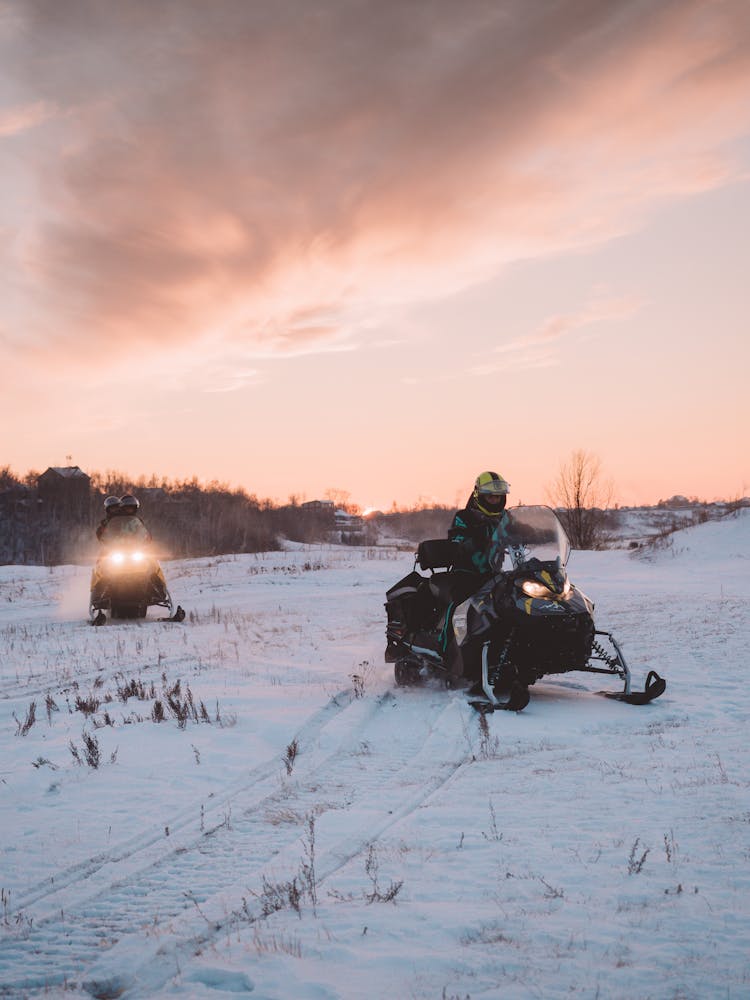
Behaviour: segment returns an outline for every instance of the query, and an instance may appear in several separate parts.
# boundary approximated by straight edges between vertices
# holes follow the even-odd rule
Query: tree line
[[[140,498],[142,517],[153,534],[155,546],[164,557],[180,558],[274,550],[281,547],[282,539],[311,544],[327,541],[334,537],[334,505],[352,514],[360,513],[345,491],[330,489],[328,506],[307,506],[295,495],[282,505],[219,482],[201,483],[196,479],[177,481],[156,477],[132,479],[118,472],[92,473],[85,494],[41,500],[37,491],[38,471],[17,477],[8,466],[0,467],[0,564],[31,564],[50,565],[88,561],[96,555],[95,527],[101,518],[104,497],[132,493]],[[573,548],[601,548],[609,542],[613,487],[604,477],[600,460],[593,454],[578,449],[561,464],[557,477],[547,489],[548,499],[562,519]],[[373,516],[364,522],[362,530],[345,536],[345,542],[372,545],[377,539],[416,542],[426,538],[445,537],[455,509],[443,506],[417,506],[407,509],[394,509]]]
[[[201,484],[196,478],[180,481],[144,477],[134,480],[118,472],[91,473],[89,489],[75,495],[62,492],[52,500],[40,499],[37,488],[38,472],[30,472],[20,478],[8,466],[0,468],[0,564],[57,565],[91,561],[99,548],[94,531],[102,516],[104,498],[132,493],[141,503],[140,514],[153,536],[155,549],[165,558],[186,558],[232,553],[248,553],[279,549],[283,539],[309,544],[327,541],[334,536],[334,507],[308,507],[292,496],[287,504],[276,504],[244,490],[216,482]],[[387,512],[364,522],[362,532],[344,537],[349,543],[372,544],[380,534],[417,541],[428,534],[445,534],[452,513],[446,508]],[[344,509],[356,514],[354,505],[344,504]]]

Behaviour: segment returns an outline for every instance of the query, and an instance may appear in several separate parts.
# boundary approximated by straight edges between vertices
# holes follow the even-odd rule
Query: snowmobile
[[[643,692],[631,688],[631,673],[621,649],[612,634],[595,628],[592,601],[569,580],[566,569],[571,543],[556,513],[548,506],[520,506],[510,509],[493,536],[489,551],[490,575],[481,579],[462,563],[462,547],[446,538],[420,542],[413,571],[386,592],[386,662],[394,663],[395,681],[398,686],[420,685],[429,679],[440,678],[448,687],[468,687],[472,706],[485,713],[500,709],[520,711],[529,703],[529,687],[546,675],[581,671],[618,677],[624,684],[623,691],[602,694],[632,704],[646,704],[663,693],[667,683],[654,671],[649,671]]]
[[[90,624],[99,626],[105,624],[108,610],[112,619],[138,619],[146,617],[148,606],[165,607],[169,614],[167,621],[183,621],[186,613],[179,605],[175,608],[159,561],[142,541],[127,542],[121,539],[113,546],[105,548],[97,559],[92,571],[90,601]]]

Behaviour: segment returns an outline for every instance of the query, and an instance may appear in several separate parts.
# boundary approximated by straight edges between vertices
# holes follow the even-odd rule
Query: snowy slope
[[[667,694],[650,706],[635,708],[595,696],[601,681],[577,674],[537,685],[524,713],[489,716],[486,729],[460,693],[396,689],[382,659],[384,590],[413,565],[410,553],[331,547],[173,563],[165,567],[173,595],[189,612],[185,624],[120,623],[93,630],[85,624],[87,570],[0,567],[0,894],[0,995],[214,998],[245,993],[254,998],[493,997],[746,997],[750,991],[750,825],[747,652],[750,642],[750,515],[742,515],[678,532],[671,547],[644,560],[623,551],[573,553],[572,577],[596,602],[597,624],[618,635],[639,685],[652,665],[668,678]],[[196,712],[184,723],[151,720],[155,700],[186,700],[188,688]],[[99,765],[87,764],[84,734],[99,747]]]
[[[703,524],[682,529],[671,536],[672,544],[666,549],[670,554],[703,560],[714,566],[727,560],[731,563],[750,559],[746,543],[750,522],[750,508],[743,508],[718,520],[707,521]]]

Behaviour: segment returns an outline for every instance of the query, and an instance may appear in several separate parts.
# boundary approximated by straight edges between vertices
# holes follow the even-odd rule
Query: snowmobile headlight
[[[460,646],[466,638],[468,630],[467,618],[470,605],[470,600],[466,600],[455,608],[453,615],[452,624],[456,641]]]
[[[529,597],[540,599],[543,598],[553,598],[556,596],[553,591],[546,586],[533,580],[525,580],[521,586],[522,591]]]
[[[566,576],[562,589],[558,591],[536,581],[530,580],[525,580],[521,585],[522,591],[529,597],[540,599],[549,599],[568,598],[574,588]]]
[[[113,564],[118,565],[123,563],[125,559],[124,553],[120,552],[114,552],[110,555],[110,559]]]
[[[131,557],[134,562],[138,563],[142,562],[145,557],[142,552],[137,551],[133,552]]]

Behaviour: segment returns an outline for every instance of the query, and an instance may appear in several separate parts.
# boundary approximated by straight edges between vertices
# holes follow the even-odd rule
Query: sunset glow
[[[620,503],[652,503],[676,493],[710,499],[750,494],[748,429],[750,200],[750,6],[743,0],[599,4],[473,0],[248,3],[243,0],[126,0],[117,4],[0,0],[0,268],[0,462],[20,474],[70,462],[90,471],[222,481],[279,502],[343,491],[364,508],[463,503],[479,470],[493,467],[513,483],[513,501],[541,502],[561,463],[579,447],[598,455]]]

